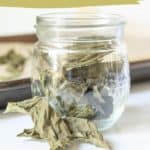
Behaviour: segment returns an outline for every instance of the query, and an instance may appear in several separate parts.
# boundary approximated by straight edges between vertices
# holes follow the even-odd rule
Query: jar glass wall
[[[37,31],[37,35],[39,40],[34,49],[33,62],[33,78],[32,87],[33,95],[45,96],[50,103],[62,116],[69,115],[67,112],[76,106],[80,107],[80,111],[92,111],[93,115],[89,116],[91,120],[95,122],[101,130],[109,128],[117,121],[124,109],[127,98],[128,99],[130,83],[129,85],[129,67],[126,49],[124,41],[124,21],[119,16],[102,14],[89,14],[85,13],[77,14],[61,14],[48,14],[37,17],[37,23],[36,27]]]

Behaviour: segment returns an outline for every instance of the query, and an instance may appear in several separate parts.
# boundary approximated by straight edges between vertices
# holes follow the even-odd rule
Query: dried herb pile
[[[95,115],[91,107],[89,106],[80,108],[76,107],[73,108],[75,109],[70,109],[70,116],[62,117],[49,105],[48,101],[41,97],[36,97],[31,100],[26,101],[17,103],[12,103],[8,104],[8,106],[6,112],[16,112],[28,114],[31,116],[34,123],[34,128],[30,129],[26,129],[20,134],[18,136],[32,137],[33,138],[39,139],[43,139],[47,141],[49,143],[51,150],[65,150],[74,142],[78,141],[86,143],[90,143],[102,148],[109,149],[110,149],[108,145],[104,140],[101,134],[98,130],[94,123],[89,120],[89,116]]]
[[[0,65],[3,66],[1,65],[5,66],[6,70],[5,68],[6,72],[10,75],[6,75],[6,73],[4,76],[0,75],[0,79],[8,80],[14,78],[15,76],[15,78],[19,76],[23,71],[26,60],[26,58],[20,54],[16,53],[17,52],[13,49],[11,49],[4,55],[0,56]]]

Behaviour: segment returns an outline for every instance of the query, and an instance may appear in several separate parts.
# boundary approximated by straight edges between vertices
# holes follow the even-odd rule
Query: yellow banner
[[[56,8],[73,7],[90,6],[108,5],[112,5],[125,4],[137,4],[138,2],[138,0],[0,0],[0,6],[17,7],[34,8]]]

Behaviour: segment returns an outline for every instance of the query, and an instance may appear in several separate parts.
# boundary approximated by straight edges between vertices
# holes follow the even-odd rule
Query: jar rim
[[[38,16],[37,15],[36,22],[36,27],[46,27],[63,28],[75,28],[98,27],[107,27],[120,26],[125,24],[126,22],[124,18],[120,15],[116,14],[100,13],[79,12],[78,13],[72,12],[71,12],[54,12],[56,13],[52,13],[42,14]]]

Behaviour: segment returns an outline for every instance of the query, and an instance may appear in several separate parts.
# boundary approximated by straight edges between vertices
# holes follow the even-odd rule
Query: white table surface
[[[110,142],[113,148],[113,150],[150,150],[150,82],[147,82],[147,83],[135,85],[132,89],[128,104],[124,113],[121,118],[113,128],[109,130],[104,133],[105,138]],[[19,138],[15,136],[25,128],[31,128],[33,124],[32,123],[31,119],[29,116],[25,116],[14,114],[4,114],[0,113],[0,150],[49,150],[49,147],[47,143],[39,141],[31,140],[32,139]],[[94,146],[86,144],[82,144],[84,145],[76,146],[73,147],[69,150],[97,150],[99,149]]]

